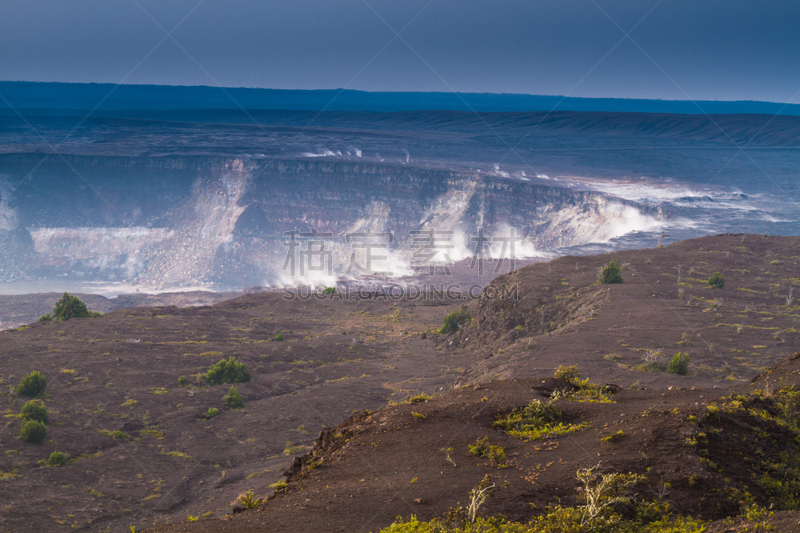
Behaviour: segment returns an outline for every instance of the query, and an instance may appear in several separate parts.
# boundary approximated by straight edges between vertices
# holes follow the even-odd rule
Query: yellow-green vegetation
[[[41,394],[45,390],[47,383],[45,376],[38,371],[34,371],[23,377],[16,389],[18,393],[24,396],[34,398]]]
[[[621,274],[621,269],[614,259],[605,265],[600,274],[598,281],[602,284],[617,284],[624,283]]]
[[[44,405],[40,402],[36,400],[32,400],[23,405],[21,412],[21,416],[26,420],[36,420],[41,422],[44,424],[48,424],[49,420],[47,411]]]
[[[112,430],[114,431],[106,430],[97,430],[101,434],[110,437],[116,440],[121,440],[130,441],[131,437],[127,434],[119,430]]]
[[[207,418],[210,419],[214,418],[220,414],[220,413],[219,409],[215,408],[211,407],[213,408],[209,408],[207,414]]]
[[[133,407],[138,404],[138,401],[133,399],[128,399],[119,406],[124,407]]]
[[[687,375],[689,372],[689,361],[690,359],[688,353],[677,352],[673,357],[668,364],[666,369],[667,373],[679,375]]]
[[[239,409],[244,407],[244,402],[241,396],[235,386],[231,386],[227,394],[223,398],[223,402],[226,407],[230,409]]]
[[[677,375],[688,375],[690,358],[688,353],[677,352],[668,362],[667,357],[663,355],[660,350],[647,350],[643,358],[643,362],[639,365],[635,367],[636,370],[646,372],[664,372]]]
[[[724,288],[725,281],[723,275],[717,271],[708,279],[708,286],[715,289],[720,289]]]
[[[516,409],[504,416],[499,415],[494,423],[494,426],[506,431],[513,437],[530,441],[540,440],[546,437],[569,434],[587,426],[587,424],[564,424],[561,420],[562,414],[553,404],[552,400],[545,402],[535,399],[524,408]]]
[[[139,431],[140,436],[144,437],[145,436],[149,436],[160,440],[164,438],[164,434],[160,431],[153,429],[143,429]]]
[[[85,303],[78,298],[65,292],[61,298],[57,303],[52,314],[52,319],[65,321],[71,318],[91,318],[101,316],[101,314],[96,312],[90,311],[87,307]],[[45,321],[48,319],[43,317]],[[44,316],[49,316],[49,314]]]
[[[22,427],[20,431],[20,439],[28,443],[37,444],[42,442],[45,438],[47,434],[47,430],[45,424],[37,420],[27,420]]]
[[[479,439],[473,444],[468,445],[469,451],[470,453],[479,457],[485,457],[496,464],[499,467],[503,467],[508,466],[504,464],[507,457],[504,448],[499,446],[491,445],[488,442],[488,435],[485,438]]]
[[[611,433],[608,435],[599,439],[604,443],[611,443],[616,441],[620,439],[624,436],[624,434],[623,430],[619,430],[619,431]]]
[[[48,466],[58,467],[65,466],[68,461],[67,456],[61,452],[55,451],[50,454],[50,456],[43,462]]]
[[[611,394],[607,392],[603,386],[591,383],[588,378],[581,380],[579,371],[577,365],[566,367],[560,365],[553,376],[558,379],[562,379],[568,382],[574,387],[572,390],[560,389],[556,390],[551,396],[552,400],[564,399],[569,401],[586,402],[615,403]]]
[[[445,334],[457,331],[460,325],[465,323],[471,320],[471,315],[464,309],[462,310],[455,310],[449,313],[444,317],[443,324],[439,330],[438,330],[440,334]]]
[[[257,508],[267,500],[261,499],[255,497],[254,492],[255,491],[249,490],[238,495],[237,501],[241,506],[248,510]]]
[[[405,403],[412,403],[410,404],[426,402],[433,399],[435,397],[426,394],[422,392],[421,394],[409,397]]]
[[[699,433],[695,437],[694,444],[709,464],[728,455],[741,455],[756,471],[753,478],[756,484],[769,498],[769,502],[778,510],[800,510],[800,390],[793,386],[786,386],[774,391],[757,391],[744,395],[734,394],[707,408],[707,413],[698,424]],[[746,496],[748,487],[732,487]]]
[[[168,394],[169,390],[167,388],[161,387],[153,387],[149,388],[149,394],[159,395],[163,395]]]
[[[637,497],[633,490],[646,481],[646,477],[631,473],[598,473],[595,468],[580,469],[576,474],[577,480],[582,484],[579,504],[572,507],[557,505],[547,507],[542,513],[527,523],[513,523],[501,516],[484,518],[476,516],[480,506],[495,488],[495,484],[486,478],[469,494],[469,504],[466,509],[459,504],[448,511],[444,517],[421,523],[413,514],[408,521],[399,519],[379,533],[703,533],[706,529],[706,523],[691,517],[677,515],[668,503],[662,500],[651,501]],[[623,508],[628,509],[624,517],[619,511]]]
[[[288,484],[285,480],[281,480],[277,482],[270,485],[268,486],[273,489],[274,489],[276,493],[285,493],[288,488]]]
[[[191,456],[183,452],[178,451],[164,452],[160,452],[164,455],[171,457],[181,458],[182,459],[191,460],[192,458]]]
[[[245,364],[238,361],[232,356],[227,360],[223,359],[210,367],[206,374],[205,378],[209,385],[220,385],[226,383],[238,383],[249,382],[252,378]]]
[[[291,441],[287,441],[284,449],[283,452],[284,455],[293,455],[298,453],[304,449],[300,446],[298,446],[294,445]]]
[[[426,415],[413,411],[411,413],[414,418],[421,419],[425,419],[427,418]]]

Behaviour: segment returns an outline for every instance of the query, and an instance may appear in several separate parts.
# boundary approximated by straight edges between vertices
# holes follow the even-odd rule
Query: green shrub
[[[457,331],[460,325],[471,320],[471,315],[465,310],[455,310],[445,316],[442,327],[439,329],[439,333],[444,334]]]
[[[28,401],[22,408],[21,415],[27,420],[36,420],[46,424],[50,423],[49,422],[47,411],[44,405],[37,401]]]
[[[244,407],[244,402],[235,386],[231,386],[228,393],[223,397],[223,401],[226,407],[230,409],[238,409]]]
[[[571,383],[579,378],[580,374],[577,365],[567,366],[560,365],[555,371],[554,376],[557,379],[562,379],[566,381]]]
[[[503,430],[513,437],[530,441],[540,440],[549,436],[559,436],[574,432],[586,426],[588,424],[564,424],[561,420],[562,413],[554,406],[552,401],[545,402],[535,399],[527,406],[513,411],[505,416],[498,415],[494,426]]]
[[[46,379],[44,375],[37,371],[34,371],[22,378],[17,388],[19,394],[33,398],[41,394],[46,389]]]
[[[220,411],[216,408],[211,407],[213,408],[209,408],[207,414],[207,418],[211,419],[214,418],[220,414]]]
[[[180,376],[177,381],[179,386],[184,387],[189,385],[189,381],[188,380],[185,376]]]
[[[498,466],[502,466],[507,457],[503,447],[488,444],[488,436],[477,440],[474,445],[468,445],[469,451],[470,453],[479,457],[486,457]]]
[[[64,453],[57,451],[53,451],[45,462],[46,465],[56,467],[65,466],[67,463],[67,458]]]
[[[618,284],[623,282],[621,274],[621,270],[619,266],[615,260],[611,260],[607,265],[605,265],[601,273],[599,280],[602,284]]]
[[[610,434],[600,439],[602,443],[610,443],[614,442],[618,440],[624,436],[624,433],[622,429],[618,431]]]
[[[131,437],[127,434],[118,429],[113,431],[109,430],[99,430],[100,433],[113,439],[118,440],[130,441]]]
[[[220,385],[224,383],[236,383],[249,382],[252,378],[244,363],[239,363],[232,355],[227,361],[223,359],[210,367],[205,376],[207,382],[211,385]]]
[[[284,341],[285,339],[284,335],[281,333],[277,333],[273,338],[274,341]]]
[[[334,287],[326,287],[322,292],[323,295],[333,295],[337,294],[337,289]]]
[[[47,434],[47,430],[45,424],[37,420],[29,420],[21,427],[20,438],[25,442],[38,444],[44,440]]]
[[[684,353],[678,352],[673,357],[668,364],[667,368],[667,372],[671,374],[683,375],[687,375],[689,372],[689,355]]]
[[[721,273],[717,271],[708,279],[708,285],[713,288],[720,289],[724,288],[724,278]]]
[[[100,313],[89,311],[85,303],[78,298],[65,292],[60,300],[57,302],[52,315],[54,319],[65,321],[71,318],[90,318],[100,316]]]
[[[53,320],[51,314],[49,313],[46,314],[41,316],[38,320],[41,321],[51,321]]]

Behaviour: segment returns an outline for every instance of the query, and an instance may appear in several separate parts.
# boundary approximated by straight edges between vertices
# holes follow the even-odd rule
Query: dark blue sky
[[[724,100],[745,99],[800,103],[800,2],[792,0],[422,0],[29,0],[0,2],[0,80],[98,82],[314,89],[344,87],[362,90],[496,92],[602,97]],[[168,32],[180,24],[170,40],[161,27]],[[406,28],[398,39],[390,27],[399,32]]]

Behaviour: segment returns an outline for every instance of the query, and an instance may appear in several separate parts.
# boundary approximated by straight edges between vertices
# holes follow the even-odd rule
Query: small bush
[[[621,275],[621,270],[619,266],[614,259],[605,265],[601,273],[599,280],[602,284],[615,284],[624,283]]]
[[[131,437],[127,434],[118,429],[113,431],[109,430],[99,430],[99,433],[108,437],[118,440],[130,441]]]
[[[457,310],[451,312],[444,317],[443,326],[439,329],[439,333],[444,334],[457,331],[460,325],[471,320],[471,316],[467,311],[463,310],[459,311]]]
[[[90,318],[100,316],[100,313],[89,311],[85,303],[78,298],[65,292],[60,300],[57,302],[52,315],[54,319],[65,321],[71,318]]]
[[[689,372],[689,355],[684,353],[678,352],[673,357],[668,364],[667,368],[667,372],[671,374],[682,375],[687,375]]]
[[[479,457],[486,457],[498,466],[503,466],[502,464],[507,457],[503,447],[491,445],[488,442],[488,436],[477,440],[474,445],[468,445],[470,453]]]
[[[552,401],[543,402],[534,398],[527,407],[515,410],[504,416],[498,415],[494,426],[507,432],[512,437],[530,441],[540,440],[546,437],[565,435],[586,427],[587,424],[564,424],[561,420],[562,413],[554,407]]]
[[[618,440],[624,436],[624,434],[623,430],[619,430],[619,431],[610,434],[600,439],[602,443],[610,443],[614,442]]]
[[[715,289],[720,289],[724,288],[724,283],[725,283],[723,275],[717,271],[708,279],[708,285]]]
[[[566,381],[571,383],[579,378],[580,374],[577,365],[569,366],[565,366],[561,365],[555,370],[554,377],[557,379],[562,379]]]
[[[41,394],[46,389],[46,379],[44,375],[37,371],[34,371],[22,378],[17,388],[17,392],[22,395],[33,398]]]
[[[249,382],[252,378],[245,364],[237,361],[232,355],[227,361],[223,359],[210,367],[206,374],[206,381],[211,385],[220,385],[224,383],[236,383]]]
[[[64,453],[57,451],[53,451],[45,462],[46,465],[56,467],[65,466],[67,463],[67,458]]]
[[[237,500],[246,510],[254,509],[258,507],[267,500],[256,498],[253,491],[249,490],[247,492],[240,494]]]
[[[184,387],[189,385],[189,381],[188,380],[185,376],[180,376],[177,381],[179,386]]]
[[[39,321],[51,321],[53,320],[51,315],[52,314],[48,313],[47,314],[40,316]]]
[[[326,287],[322,292],[323,295],[333,295],[337,294],[337,289],[334,287]]]
[[[235,386],[231,386],[228,393],[223,397],[223,401],[226,407],[230,409],[238,409],[244,407],[244,402]]]
[[[216,408],[211,407],[213,408],[209,408],[207,414],[207,418],[211,419],[214,418],[220,414],[220,411]]]
[[[285,341],[285,338],[283,334],[281,333],[277,333],[273,338],[274,341]]]
[[[48,424],[49,422],[47,411],[44,405],[36,401],[29,401],[22,407],[21,414],[26,420],[34,420],[42,422],[44,424]]]
[[[29,420],[21,427],[20,438],[25,442],[38,444],[44,440],[47,434],[46,426],[42,422],[35,420]]]

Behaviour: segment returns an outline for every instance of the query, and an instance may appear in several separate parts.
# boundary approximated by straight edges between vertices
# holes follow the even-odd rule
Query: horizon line
[[[453,95],[509,96],[518,97],[557,98],[576,100],[610,100],[633,101],[672,102],[692,103],[697,102],[745,103],[756,103],[791,106],[800,105],[800,103],[749,99],[726,100],[692,99],[673,99],[638,97],[604,96],[568,96],[556,94],[519,93],[511,92],[475,92],[408,90],[383,90],[375,91],[359,89],[350,89],[338,87],[328,88],[287,88],[209,85],[199,84],[182,85],[178,84],[134,83],[67,81],[48,81],[8,80],[0,79],[0,84],[13,83],[38,84],[85,85],[100,85],[138,87],[196,88],[222,90],[282,91],[289,92],[343,92],[373,94],[398,94]]]

